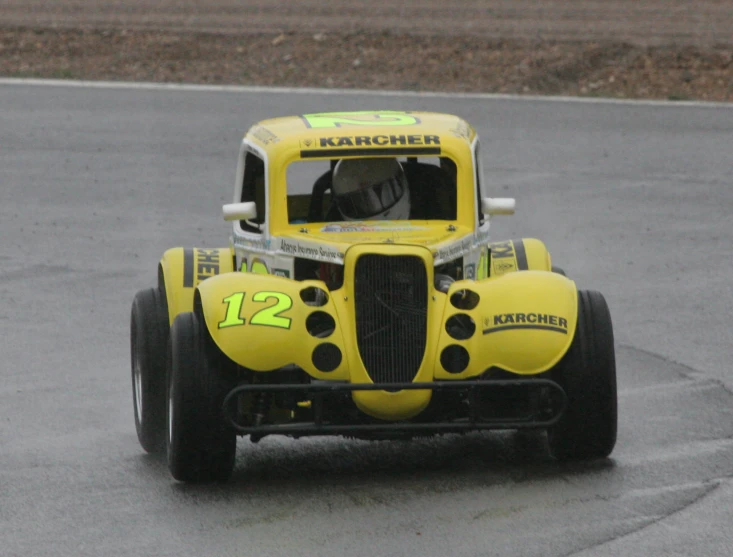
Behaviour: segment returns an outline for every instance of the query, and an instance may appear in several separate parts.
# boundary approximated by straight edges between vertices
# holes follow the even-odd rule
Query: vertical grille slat
[[[374,382],[396,383],[412,381],[418,370],[425,352],[427,325],[427,273],[422,259],[416,256],[394,256],[370,254],[361,256],[356,263],[355,274],[355,302],[357,342],[361,357],[367,371]]]

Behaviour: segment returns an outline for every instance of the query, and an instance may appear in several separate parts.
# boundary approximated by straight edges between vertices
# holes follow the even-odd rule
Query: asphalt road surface
[[[271,92],[76,88],[3,84],[0,92],[0,556],[411,556],[729,556],[733,545],[733,371],[731,367],[733,284],[733,107],[575,102],[501,98]],[[487,433],[404,442],[367,442],[333,439],[240,441],[235,476],[227,485],[189,486],[173,482],[163,461],[144,454],[135,437],[131,400],[128,328],[130,303],[136,290],[154,285],[157,260],[168,246],[227,246],[228,227],[220,218],[220,206],[231,196],[239,139],[250,123],[262,118],[291,113],[372,108],[452,111],[473,122],[481,135],[487,179],[498,195],[518,198],[517,215],[495,221],[494,238],[525,236],[543,238],[558,263],[583,287],[601,290],[608,299],[615,325],[619,379],[620,427],[617,448],[607,462],[561,466],[547,457],[541,436]]]

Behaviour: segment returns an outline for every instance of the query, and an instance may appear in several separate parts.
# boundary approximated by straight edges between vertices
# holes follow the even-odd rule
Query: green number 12
[[[251,299],[255,302],[265,302],[271,299],[276,299],[276,304],[262,309],[254,313],[250,319],[250,324],[254,325],[267,326],[289,329],[292,321],[290,318],[281,316],[282,313],[290,309],[293,303],[291,297],[284,293],[269,291],[261,291],[255,293]],[[224,319],[218,323],[218,329],[244,325],[245,321],[240,315],[246,292],[237,292],[223,299],[222,302],[227,304],[227,311]]]

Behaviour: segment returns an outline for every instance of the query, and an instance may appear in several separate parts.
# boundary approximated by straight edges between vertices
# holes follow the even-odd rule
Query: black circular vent
[[[342,360],[342,354],[340,349],[336,345],[329,343],[324,343],[317,346],[312,355],[312,363],[320,372],[330,372],[336,369],[340,364]]]
[[[307,305],[319,307],[324,306],[328,301],[328,295],[326,291],[320,288],[311,286],[303,289],[300,292],[300,296],[303,302],[307,304]]]
[[[335,328],[335,320],[330,314],[322,311],[314,311],[306,318],[306,328],[309,334],[318,338],[325,338],[332,334]]]
[[[476,329],[475,321],[468,314],[456,314],[449,318],[446,323],[446,330],[449,335],[456,340],[466,340],[472,337]]]
[[[463,310],[472,310],[477,306],[480,300],[480,296],[472,290],[465,289],[455,292],[450,298],[450,302],[456,309]]]
[[[464,347],[457,345],[451,345],[444,349],[441,354],[440,359],[442,367],[449,373],[462,373],[467,367],[470,359],[468,352]]]

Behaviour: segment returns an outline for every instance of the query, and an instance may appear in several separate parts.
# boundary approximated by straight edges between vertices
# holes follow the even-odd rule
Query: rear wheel
[[[560,421],[547,431],[551,454],[559,460],[587,460],[607,457],[615,447],[617,428],[617,394],[614,343],[611,316],[605,300],[598,291],[578,291],[578,320],[574,339],[568,352],[552,373],[552,377],[566,392],[569,406]]]
[[[133,301],[131,313],[131,362],[133,402],[136,429],[140,445],[149,453],[161,452],[165,448],[166,402],[165,390],[166,378],[166,354],[169,330],[168,311],[165,293],[158,288],[151,288],[137,292]]]
[[[233,376],[225,364],[225,358],[211,338],[202,317],[195,313],[182,313],[176,317],[171,329],[168,374],[168,423],[167,452],[169,469],[176,480],[188,482],[224,481],[229,478],[234,468],[236,448],[236,435],[233,429],[224,422],[222,408],[223,400],[233,385]]]

